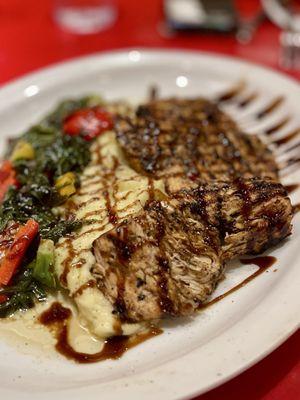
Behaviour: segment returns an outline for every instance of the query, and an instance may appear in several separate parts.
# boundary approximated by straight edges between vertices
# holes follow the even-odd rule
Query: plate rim
[[[235,62],[247,66],[247,65],[265,72],[271,73],[277,77],[283,78],[287,82],[299,85],[299,81],[295,77],[291,76],[286,72],[275,67],[259,63],[254,61],[241,58],[233,55],[210,51],[191,49],[186,49],[182,47],[167,48],[161,47],[126,46],[109,50],[97,51],[53,62],[44,66],[35,68],[31,71],[25,73],[11,78],[0,85],[0,94],[4,90],[11,89],[20,84],[30,79],[39,78],[48,73],[52,73],[57,70],[61,70],[81,62],[87,62],[93,59],[105,58],[109,58],[112,56],[124,56],[133,51],[136,51],[147,56],[155,54],[167,55],[189,54],[193,56],[203,56]]]

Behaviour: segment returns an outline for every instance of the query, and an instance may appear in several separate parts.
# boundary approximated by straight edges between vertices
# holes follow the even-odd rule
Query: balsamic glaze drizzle
[[[300,148],[300,141],[296,143],[291,146],[289,146],[282,151],[281,154],[285,154],[291,151],[292,150],[294,150],[298,148],[299,146]]]
[[[247,283],[251,282],[254,278],[261,274],[268,268],[273,265],[276,261],[276,258],[271,256],[260,256],[262,257],[257,257],[249,259],[244,259],[240,260],[242,264],[254,264],[258,266],[258,270],[245,279],[243,281],[226,292],[210,301],[199,306],[199,309],[204,309],[218,302],[247,284]]]
[[[290,117],[288,116],[286,117],[276,124],[272,126],[271,127],[266,129],[264,132],[266,135],[270,135],[276,132],[284,127],[290,121]]]
[[[230,101],[235,99],[243,90],[245,86],[245,83],[243,82],[241,83],[240,83],[236,86],[226,91],[217,97],[216,100],[217,103],[222,103]]]
[[[257,93],[253,93],[251,94],[247,97],[242,100],[238,103],[238,107],[240,108],[244,108],[250,105],[253,101],[257,99],[258,95]]]
[[[279,96],[273,100],[264,108],[259,112],[256,115],[256,119],[260,120],[267,116],[269,114],[276,110],[283,102],[284,101],[284,97],[283,96]]]
[[[271,142],[272,144],[278,146],[278,147],[287,143],[298,136],[300,132],[300,129],[298,128],[288,134],[282,138],[275,140]]]

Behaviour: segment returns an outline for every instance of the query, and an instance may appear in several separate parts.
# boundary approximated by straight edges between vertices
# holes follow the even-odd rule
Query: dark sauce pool
[[[126,351],[135,346],[155,336],[156,336],[163,332],[158,328],[153,327],[151,330],[146,333],[138,335],[134,337],[126,336],[115,336],[107,339],[102,350],[100,352],[93,354],[89,354],[77,352],[71,347],[68,341],[68,331],[67,326],[63,326],[57,338],[56,348],[58,352],[66,357],[66,358],[71,359],[79,363],[91,363],[103,361],[109,359],[119,359]]]
[[[70,318],[72,314],[71,310],[67,308],[62,306],[59,302],[54,302],[50,307],[49,309],[45,311],[40,315],[39,320],[42,325],[49,326],[56,324],[63,323]]]
[[[63,306],[58,302],[56,302],[51,305],[49,309],[42,313],[39,319],[40,323],[51,328],[55,333],[57,342],[55,347],[58,352],[67,358],[79,363],[92,363],[102,361],[109,359],[118,359],[129,349],[147,340],[162,333],[162,329],[155,327],[151,327],[147,332],[133,336],[116,336],[109,338],[105,341],[103,349],[99,353],[91,354],[83,353],[75,351],[69,343],[68,336],[68,327],[67,323],[72,314],[71,310]]]

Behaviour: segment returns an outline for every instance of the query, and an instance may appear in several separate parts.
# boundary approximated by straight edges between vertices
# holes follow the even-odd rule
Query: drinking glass
[[[75,33],[82,34],[91,34],[99,32],[112,26],[117,18],[117,8],[115,0],[56,0],[54,4],[54,19],[63,28]]]

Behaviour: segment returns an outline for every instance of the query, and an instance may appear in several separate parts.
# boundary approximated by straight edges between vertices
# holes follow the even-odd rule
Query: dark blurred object
[[[181,31],[195,31],[199,30],[219,32],[222,33],[231,32],[237,29],[238,23],[238,19],[233,0],[164,0],[164,9],[168,28],[172,30]]]

